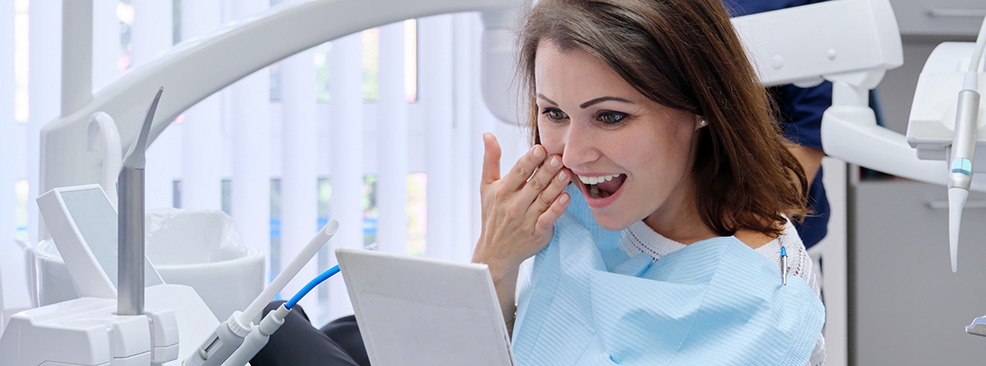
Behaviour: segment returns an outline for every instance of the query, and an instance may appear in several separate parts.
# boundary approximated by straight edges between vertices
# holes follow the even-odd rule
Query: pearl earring
[[[704,127],[705,126],[707,125],[707,121],[703,119],[701,119],[700,122],[700,126]]]

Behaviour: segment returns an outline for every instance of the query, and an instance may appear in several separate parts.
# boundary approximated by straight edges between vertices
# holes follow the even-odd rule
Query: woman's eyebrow
[[[631,104],[635,104],[633,102],[622,98],[606,96],[604,97],[600,97],[586,102],[580,105],[580,108],[583,109],[595,104],[606,101],[617,101]]]
[[[543,95],[539,93],[538,92],[537,97],[542,99],[548,102],[553,105],[557,106],[559,105],[555,102],[549,99]]]

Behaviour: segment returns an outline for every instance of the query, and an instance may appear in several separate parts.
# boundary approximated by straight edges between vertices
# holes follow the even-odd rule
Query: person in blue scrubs
[[[786,138],[797,145],[790,150],[804,167],[810,184],[809,197],[809,208],[812,212],[804,218],[803,222],[794,224],[806,248],[811,248],[826,236],[829,217],[829,205],[822,182],[823,173],[821,165],[824,154],[821,141],[820,130],[823,112],[832,104],[832,86],[830,82],[825,81],[814,87],[802,88],[792,85],[785,85],[768,88],[781,115],[782,127]],[[827,0],[723,0],[724,5],[731,16],[737,17],[822,2]]]

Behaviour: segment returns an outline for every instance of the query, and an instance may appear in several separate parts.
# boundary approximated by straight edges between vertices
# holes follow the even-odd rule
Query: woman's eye
[[[549,120],[556,121],[561,120],[567,117],[567,115],[563,112],[557,109],[553,108],[548,108],[541,112],[545,115],[546,115]]]
[[[608,112],[603,112],[597,115],[597,120],[605,124],[617,124],[622,122],[629,116],[625,113],[620,112],[606,111]]]

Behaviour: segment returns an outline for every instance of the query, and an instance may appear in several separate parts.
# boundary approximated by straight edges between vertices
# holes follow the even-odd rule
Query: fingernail
[[[566,194],[561,194],[563,195],[559,198],[559,202],[563,204],[567,203],[569,199],[569,196]]]
[[[558,180],[564,182],[568,177],[567,173],[565,171],[561,171],[558,175]]]
[[[533,149],[533,153],[536,158],[542,158],[544,157],[544,153],[540,146],[535,146]]]
[[[551,166],[556,168],[560,166],[560,162],[558,158],[557,157],[553,157],[550,161],[550,164]]]

